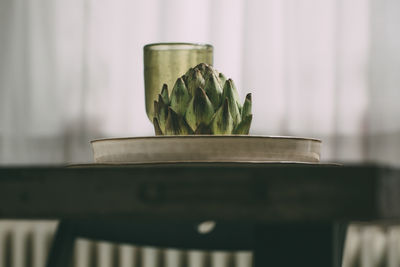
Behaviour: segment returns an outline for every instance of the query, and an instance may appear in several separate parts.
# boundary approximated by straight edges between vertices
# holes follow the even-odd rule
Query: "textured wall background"
[[[0,164],[55,163],[92,161],[88,140],[101,137],[145,135],[153,135],[152,126],[145,115],[144,102],[142,48],[144,44],[152,42],[179,41],[212,43],[215,47],[215,67],[235,80],[242,94],[249,91],[253,92],[254,110],[253,134],[313,136],[324,140],[323,158],[328,161],[378,161],[395,164],[400,162],[400,86],[398,71],[400,64],[400,37],[397,33],[400,22],[400,2],[396,0],[252,0],[205,0],[200,2],[192,0],[154,0],[142,1],[120,0],[67,0],[0,0]]]

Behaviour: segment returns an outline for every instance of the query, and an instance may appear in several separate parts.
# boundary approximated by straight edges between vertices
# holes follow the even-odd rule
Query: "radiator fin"
[[[73,267],[252,267],[253,255],[248,251],[229,252],[223,251],[206,251],[192,250],[162,249],[151,247],[141,247],[125,244],[118,244],[82,239],[76,239],[74,251]],[[34,221],[0,220],[0,267],[45,267],[46,260],[57,225],[57,221]],[[400,225],[381,225],[353,224],[348,228],[342,267],[400,267]]]

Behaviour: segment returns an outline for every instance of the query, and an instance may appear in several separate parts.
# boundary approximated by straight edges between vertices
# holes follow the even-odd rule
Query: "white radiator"
[[[389,225],[383,226],[360,224],[353,224],[348,228],[345,246],[345,251],[343,261],[343,267],[400,267],[400,226],[396,225]]]
[[[58,222],[50,221],[24,221],[2,220],[0,223],[0,267],[44,267],[46,259],[51,243],[52,238]]]
[[[75,244],[74,267],[252,267],[252,253],[247,251],[234,252],[214,251],[208,252],[191,250],[187,251],[171,249],[160,249],[149,247],[140,247],[123,244],[117,244],[106,242],[98,242],[82,239],[78,239]],[[0,267],[44,267],[54,233],[57,225],[57,221],[26,221],[2,220],[0,223]]]
[[[78,239],[75,244],[74,267],[252,267],[252,253],[247,251],[238,252],[210,251],[187,251],[171,249],[160,249],[149,247],[139,247],[130,245],[91,241],[82,239]],[[0,267],[44,267],[55,230],[57,225],[57,221],[28,221],[0,220]],[[400,267],[400,226],[388,226],[358,225],[354,224],[348,229],[343,260],[343,267]]]

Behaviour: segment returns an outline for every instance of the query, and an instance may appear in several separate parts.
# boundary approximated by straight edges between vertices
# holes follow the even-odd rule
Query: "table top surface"
[[[99,218],[132,219],[138,221],[187,221],[210,220],[259,223],[358,220],[400,220],[400,170],[376,165],[341,166],[322,164],[212,163],[182,163],[180,164],[151,164],[116,166],[81,166],[77,168],[55,167],[0,167],[0,218],[59,219],[95,219]]]

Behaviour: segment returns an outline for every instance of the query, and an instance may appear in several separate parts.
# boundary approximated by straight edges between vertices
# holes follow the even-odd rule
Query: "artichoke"
[[[220,135],[229,134],[248,134],[252,120],[251,105],[251,93],[247,94],[243,105],[240,104],[236,87],[231,79],[226,79],[224,75],[205,63],[201,63],[195,67],[190,69],[181,77],[177,79],[170,94],[169,94],[167,84],[163,85],[161,92],[158,96],[158,100],[154,101],[154,114],[153,122],[156,135],[178,135],[201,134],[216,134]]]

